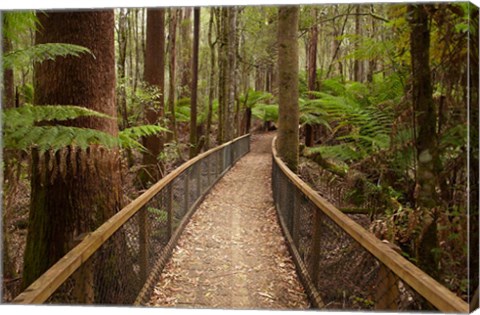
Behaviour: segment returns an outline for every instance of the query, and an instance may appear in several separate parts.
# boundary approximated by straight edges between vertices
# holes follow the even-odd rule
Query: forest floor
[[[309,304],[306,294],[296,274],[294,265],[277,219],[271,192],[271,143],[274,133],[252,135],[251,152],[244,157],[216,184],[192,217],[181,237],[154,290],[148,306],[174,307],[245,309],[307,309]]]

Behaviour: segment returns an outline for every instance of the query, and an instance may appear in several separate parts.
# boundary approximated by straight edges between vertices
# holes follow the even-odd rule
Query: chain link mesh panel
[[[166,248],[173,247],[171,240],[174,233],[178,235],[181,222],[189,218],[198,204],[216,181],[239,159],[249,151],[250,136],[245,136],[215,151],[192,164],[167,184],[159,191],[118,229],[113,235],[103,242],[99,249],[82,264],[48,299],[45,303],[52,304],[91,304],[114,305],[132,305],[138,297],[140,292],[146,285],[147,278],[151,278],[153,272],[158,272],[158,260],[165,260],[165,257],[158,257],[167,253]]]
[[[274,161],[272,171],[272,188],[274,200],[279,214],[291,239],[305,269],[323,303],[323,307],[327,309],[358,310],[394,310],[398,311],[421,310],[433,311],[434,307],[346,232],[331,219],[319,208],[286,176]],[[322,189],[328,192],[330,188],[326,184]]]

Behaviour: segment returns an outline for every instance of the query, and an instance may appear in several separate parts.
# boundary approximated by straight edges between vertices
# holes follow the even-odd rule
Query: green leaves
[[[3,111],[3,141],[4,147],[22,150],[27,150],[33,147],[37,147],[41,151],[52,149],[56,150],[69,145],[74,145],[84,148],[91,144],[101,144],[108,147],[114,147],[118,142],[117,138],[107,133],[92,129],[56,125],[56,126],[47,125],[41,126],[38,124],[48,122],[69,120],[84,116],[88,116],[112,119],[110,116],[82,107],[69,105],[56,105],[34,106],[28,104],[18,108],[13,108]]]
[[[3,66],[5,69],[22,67],[22,66],[26,66],[31,63],[41,63],[48,60],[54,60],[58,57],[63,57],[72,56],[76,57],[88,53],[94,57],[91,51],[87,48],[80,46],[71,44],[59,43],[48,43],[44,44],[40,44],[21,50],[16,50],[6,54],[3,57]]]
[[[256,105],[252,110],[252,115],[261,120],[265,122],[269,121],[274,122],[278,120],[278,105],[276,104],[256,104]]]
[[[143,137],[149,136],[163,132],[168,132],[168,130],[157,125],[144,125],[125,129],[116,137],[108,133],[93,129],[75,127],[58,125],[38,125],[45,122],[64,121],[88,116],[109,119],[113,119],[112,117],[83,107],[67,105],[54,105],[36,106],[28,105],[17,108],[8,109],[3,112],[3,143],[5,148],[9,148],[21,150],[28,150],[35,147],[41,151],[51,150],[55,151],[67,146],[77,146],[84,149],[93,144],[98,144],[110,148],[116,147],[146,150],[139,141]]]
[[[171,132],[167,129],[156,125],[140,125],[142,126],[137,126],[129,128],[123,129],[125,130],[119,132],[119,137],[118,135],[119,143],[120,147],[124,149],[130,148],[131,149],[137,149],[141,151],[145,151],[147,149],[138,141],[143,137],[151,136],[163,132]]]

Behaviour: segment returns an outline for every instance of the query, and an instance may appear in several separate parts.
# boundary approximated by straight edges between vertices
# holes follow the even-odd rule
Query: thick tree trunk
[[[423,220],[423,230],[420,234],[417,250],[417,256],[420,267],[434,277],[438,274],[437,258],[433,250],[438,247],[436,214],[432,212],[437,200],[436,188],[438,175],[437,168],[439,164],[437,148],[436,117],[435,105],[432,96],[432,91],[429,52],[430,44],[430,32],[428,24],[428,14],[425,5],[408,5],[409,22],[411,27],[410,46],[411,51],[413,104],[417,119],[418,135],[416,140],[417,158],[417,165],[416,202]]]
[[[147,9],[147,28],[146,49],[144,69],[145,81],[148,87],[156,89],[158,95],[154,101],[144,108],[146,124],[158,125],[164,115],[164,110],[165,52],[165,33],[164,29],[165,21],[165,13],[164,9],[152,9]],[[150,183],[156,182],[162,177],[164,170],[163,164],[158,158],[163,149],[164,143],[163,136],[155,135],[144,137],[143,143],[147,151],[143,153],[143,162],[144,168],[141,174],[141,180],[145,187]]]
[[[286,6],[279,8],[277,37],[278,47],[279,90],[279,99],[278,140],[277,142],[279,155],[282,159],[292,171],[296,172],[297,170],[299,155],[299,133],[298,126],[299,122],[298,85],[298,48],[297,35],[299,16],[299,6]]]
[[[200,25],[200,8],[196,7],[194,10],[194,29],[193,50],[192,67],[191,100],[190,127],[190,150],[189,154],[190,158],[194,157],[198,154],[197,141],[197,93],[198,71],[199,47]]]
[[[27,286],[59,259],[72,247],[74,239],[84,233],[92,231],[121,208],[121,187],[118,150],[108,150],[94,145],[85,150],[69,147],[55,153],[39,155],[35,150],[32,154],[31,204],[23,274],[23,287]],[[51,104],[83,106],[116,117],[115,98],[114,10],[106,11],[50,12],[37,15],[42,26],[36,34],[36,44],[55,42],[76,44],[89,48],[95,56],[85,55],[77,58],[73,57],[62,58],[36,65],[34,82],[35,86],[35,101],[37,105]],[[68,125],[95,129],[115,135],[119,134],[116,120],[100,118],[84,117],[68,122]]]
[[[175,101],[176,95],[175,91],[176,75],[176,38],[177,16],[177,9],[171,8],[169,15],[170,19],[169,26],[169,83],[168,104],[169,112],[167,116],[169,121],[169,130],[172,132],[167,134],[167,142],[178,141],[176,122],[175,111]]]

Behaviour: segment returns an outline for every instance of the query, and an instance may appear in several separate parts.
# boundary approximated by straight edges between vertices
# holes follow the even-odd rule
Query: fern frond
[[[48,60],[54,60],[58,57],[63,57],[72,56],[76,57],[87,53],[95,57],[91,51],[87,48],[77,45],[62,43],[48,43],[44,44],[38,44],[22,50],[15,50],[4,55],[3,58],[3,65],[4,69],[16,68],[29,65],[31,63],[41,63]]]
[[[120,147],[124,149],[130,148],[131,149],[136,149],[142,151],[146,150],[144,146],[138,141],[143,137],[151,136],[163,132],[170,132],[169,130],[160,126],[156,125],[140,125],[142,126],[137,126],[124,129],[124,130],[119,132],[119,137],[118,135],[119,143]]]

